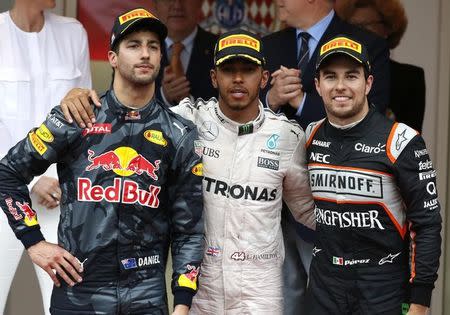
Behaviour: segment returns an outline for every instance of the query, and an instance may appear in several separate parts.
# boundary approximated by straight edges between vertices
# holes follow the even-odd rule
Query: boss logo
[[[258,159],[257,166],[260,167],[269,169],[274,170],[279,170],[279,162],[280,161],[267,158],[262,157],[258,157]]]

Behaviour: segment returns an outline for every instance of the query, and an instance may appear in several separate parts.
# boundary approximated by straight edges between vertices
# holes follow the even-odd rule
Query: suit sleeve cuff
[[[45,240],[45,239],[40,229],[35,229],[28,231],[20,236],[20,240],[26,249],[36,244],[41,241]]]
[[[307,94],[308,93],[304,92],[304,95],[302,100],[297,110],[296,115],[297,116],[301,116],[301,112],[302,113],[306,98],[307,98]]]
[[[166,98],[163,91],[163,89],[161,86],[160,90],[161,98],[165,105],[169,107],[171,107],[173,104],[170,103]]]
[[[174,306],[179,305],[179,304],[186,305],[189,307],[191,306],[193,297],[195,294],[196,293],[186,290],[180,289],[174,292]]]
[[[419,284],[415,284],[411,286],[410,303],[419,304],[428,307],[430,307],[432,291],[434,287],[433,285],[423,284],[417,285]]]

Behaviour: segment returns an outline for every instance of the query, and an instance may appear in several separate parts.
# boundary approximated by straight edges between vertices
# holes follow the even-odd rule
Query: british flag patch
[[[220,250],[220,248],[219,247],[215,247],[211,246],[207,248],[206,255],[210,256],[214,256],[215,257],[219,256]]]

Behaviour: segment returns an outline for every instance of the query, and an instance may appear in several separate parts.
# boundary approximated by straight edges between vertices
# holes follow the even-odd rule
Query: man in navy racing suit
[[[284,304],[282,289],[282,266],[284,258],[284,246],[280,221],[282,201],[286,202],[296,220],[303,223],[310,228],[314,228],[314,208],[305,161],[305,135],[300,126],[283,115],[277,115],[268,109],[264,109],[258,97],[259,91],[268,82],[268,72],[264,70],[265,61],[262,42],[255,34],[242,30],[234,30],[221,35],[215,47],[215,66],[210,73],[213,86],[218,89],[219,99],[213,98],[207,101],[200,99],[194,102],[186,98],[177,106],[170,108],[175,112],[192,121],[198,126],[200,140],[196,144],[196,150],[203,155],[204,171],[203,185],[206,246],[203,259],[199,290],[193,301],[190,314],[208,315],[229,314],[282,315]]]
[[[370,74],[370,66],[365,48],[362,44],[348,37],[338,36],[322,46],[317,64],[316,87],[324,102],[327,118],[309,125],[306,131],[307,137],[306,147],[310,182],[316,206],[317,239],[314,247],[307,298],[308,314],[416,314],[425,315],[429,306],[439,264],[441,219],[436,189],[436,175],[423,139],[418,132],[404,124],[391,122],[368,104],[367,97],[374,79]]]
[[[155,80],[158,73],[161,55],[161,45],[167,33],[165,26],[147,10],[139,8],[124,13],[117,17],[112,34],[109,60],[114,70],[113,86],[101,99],[103,107],[96,110],[97,122],[90,128],[82,129],[66,121],[59,106],[54,108],[40,127],[30,131],[26,138],[17,144],[0,163],[0,205],[17,237],[21,240],[33,261],[47,271],[55,283],[51,305],[51,314],[168,314],[165,284],[165,266],[170,244],[173,261],[172,290],[174,294],[175,314],[187,314],[197,287],[197,278],[203,253],[202,186],[202,171],[201,156],[194,151],[194,143],[199,138],[196,129],[192,123],[173,113],[154,98]],[[61,213],[58,234],[59,245],[46,242],[40,231],[36,214],[32,208],[26,184],[35,176],[43,173],[53,163],[57,163],[62,192]]]

